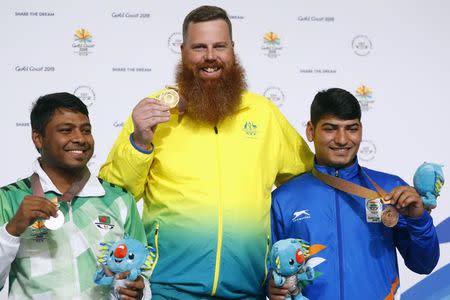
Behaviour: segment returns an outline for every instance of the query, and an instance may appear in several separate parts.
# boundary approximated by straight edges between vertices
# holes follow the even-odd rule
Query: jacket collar
[[[238,107],[238,111],[240,111],[248,108],[250,105],[249,97],[247,97],[248,91],[244,90],[241,95],[241,99],[240,103]]]
[[[105,191],[103,187],[96,176],[92,176],[92,172],[89,179],[82,190],[78,193],[77,197],[88,197],[103,196],[105,195]],[[42,187],[44,193],[52,191],[58,194],[62,194],[54,184],[45,172],[40,165],[39,161],[37,158],[32,165],[32,169],[33,173],[37,173],[39,175],[39,179],[41,183]]]
[[[314,161],[314,165],[315,167],[319,172],[327,174],[333,176],[337,176],[344,179],[350,179],[358,175],[360,171],[360,168],[357,157],[356,157],[352,165],[351,165],[347,167],[338,169],[331,167],[319,165],[316,160],[315,158]]]

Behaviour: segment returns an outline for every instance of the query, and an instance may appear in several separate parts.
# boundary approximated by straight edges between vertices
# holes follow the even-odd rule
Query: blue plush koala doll
[[[272,274],[276,286],[280,287],[287,283],[288,283],[289,287],[288,289],[290,293],[285,299],[303,300],[308,299],[301,294],[300,281],[313,280],[315,273],[313,268],[306,265],[306,261],[309,256],[309,245],[306,241],[299,239],[291,239],[278,240],[272,247],[270,255],[270,263],[273,270]]]
[[[414,187],[421,197],[425,208],[428,210],[434,209],[437,205],[437,198],[444,183],[444,177],[443,173],[442,166],[437,164],[425,162],[417,169],[413,177]]]
[[[98,258],[101,267],[94,275],[94,281],[96,284],[103,285],[124,286],[124,281],[126,280],[133,281],[140,275],[142,271],[151,271],[153,268],[155,255],[153,247],[146,246],[139,241],[126,236],[122,239],[114,243],[100,243],[100,254]],[[115,274],[129,271],[130,273],[126,279],[124,280],[117,280],[114,275],[112,276],[106,274],[104,267],[105,267]],[[109,298],[114,299],[120,299],[120,296],[114,287]]]

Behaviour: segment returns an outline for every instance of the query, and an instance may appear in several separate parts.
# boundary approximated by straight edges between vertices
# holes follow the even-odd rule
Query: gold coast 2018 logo
[[[81,56],[86,56],[92,53],[92,48],[95,46],[93,42],[93,36],[87,29],[81,28],[77,30],[76,29],[74,36],[74,41],[72,45],[73,48],[77,48],[78,49],[74,52]]]
[[[264,35],[263,42],[262,50],[266,51],[266,55],[270,58],[275,58],[279,56],[280,54],[279,52],[282,50],[280,37],[276,33],[272,32],[269,32]]]
[[[373,105],[374,101],[372,98],[372,89],[369,87],[365,85],[360,85],[356,90],[356,97],[358,100],[361,106],[361,110],[364,111],[369,111],[372,107],[372,103]]]

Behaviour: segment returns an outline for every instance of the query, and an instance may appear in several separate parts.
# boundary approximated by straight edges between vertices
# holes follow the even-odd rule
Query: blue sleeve
[[[279,205],[277,194],[278,196],[278,194],[275,190],[272,194],[271,218],[271,237],[272,245],[279,240],[285,238],[284,235],[284,230],[282,215],[280,206]]]
[[[406,266],[413,271],[420,274],[429,274],[435,267],[439,259],[440,253],[439,248],[439,244],[436,231],[433,222],[432,218],[428,212],[426,210],[421,217],[417,218],[400,217],[399,223],[394,230],[394,241],[396,246],[403,258]]]

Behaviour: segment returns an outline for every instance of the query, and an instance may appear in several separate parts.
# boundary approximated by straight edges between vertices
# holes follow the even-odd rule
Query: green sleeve
[[[11,204],[11,201],[6,192],[2,189],[0,189],[0,227],[9,222],[13,216],[14,216],[15,212]]]
[[[126,234],[132,238],[138,240],[147,245],[147,242],[145,233],[141,218],[138,211],[135,201],[131,194],[127,193],[123,198],[126,200],[128,207],[128,214],[125,223],[124,229]]]

